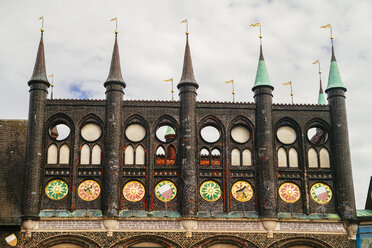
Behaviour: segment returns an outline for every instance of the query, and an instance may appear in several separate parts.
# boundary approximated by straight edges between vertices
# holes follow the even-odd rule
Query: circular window
[[[64,140],[69,136],[70,132],[70,127],[69,127],[65,124],[55,124],[57,125],[53,125],[49,130],[49,135],[53,140],[60,141]]]
[[[102,132],[101,127],[98,125],[94,123],[89,123],[85,125],[84,126],[81,130],[81,135],[85,140],[89,142],[93,142],[95,141],[101,136]]]
[[[219,131],[216,127],[212,126],[206,126],[201,129],[201,136],[203,139],[205,141],[209,143],[213,143],[219,140],[220,136],[220,132]]]
[[[327,142],[328,138],[328,132],[323,129],[324,128],[318,127],[313,127],[308,129],[307,134],[308,139],[312,144],[317,145],[322,145]]]
[[[156,136],[160,141],[168,143],[168,142],[172,142],[175,138],[176,136],[175,129],[168,125],[164,125],[159,127],[156,132]]]
[[[138,124],[132,124],[128,126],[125,131],[125,134],[128,139],[133,142],[138,142],[142,140],[146,135],[146,131],[144,127],[142,125]]]
[[[296,136],[296,132],[292,127],[286,126],[281,126],[277,131],[277,137],[280,142],[284,144],[291,144],[295,142],[297,137]]]
[[[242,126],[235,126],[231,131],[231,136],[234,141],[240,143],[244,143],[248,141],[250,137],[250,133],[248,129],[246,127]]]

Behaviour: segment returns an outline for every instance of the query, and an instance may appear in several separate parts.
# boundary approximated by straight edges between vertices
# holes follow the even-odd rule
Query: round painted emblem
[[[68,193],[68,185],[64,181],[57,179],[50,181],[46,186],[45,188],[45,192],[48,197],[53,200],[60,200],[64,198]]]
[[[78,193],[79,197],[85,201],[92,201],[98,198],[100,194],[101,190],[99,185],[96,181],[92,180],[86,180],[82,182],[81,182],[78,188]]]
[[[131,202],[137,202],[141,200],[142,200],[145,195],[145,189],[142,183],[141,183],[137,181],[130,181],[126,183],[123,189],[123,194],[125,199]]]
[[[236,181],[232,186],[231,192],[233,197],[238,201],[241,202],[246,202],[250,200],[253,196],[253,190],[250,184],[251,183],[249,183],[245,181]]]
[[[296,184],[292,183],[283,183],[279,188],[279,195],[281,199],[285,202],[289,203],[293,203],[297,202],[300,198],[301,195],[299,187]]]
[[[200,194],[203,199],[207,201],[212,202],[217,201],[221,196],[221,189],[219,185],[216,182],[212,181],[206,181],[202,183],[200,187]]]
[[[321,204],[325,204],[329,202],[332,198],[332,192],[331,188],[327,185],[322,183],[315,183],[311,188],[310,192],[312,199],[316,202]]]
[[[165,180],[158,183],[155,188],[155,194],[157,198],[161,201],[166,202],[168,202],[175,198],[175,197],[177,193],[177,189],[174,183],[170,181],[166,180]]]

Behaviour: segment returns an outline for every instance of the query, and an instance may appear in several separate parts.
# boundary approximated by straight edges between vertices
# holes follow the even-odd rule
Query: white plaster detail
[[[59,155],[59,164],[69,164],[70,152],[70,150],[67,144],[65,144],[60,148]]]
[[[107,236],[113,236],[113,232],[118,226],[118,220],[114,219],[107,219],[103,220],[103,223],[107,231]]]
[[[125,152],[125,164],[134,164],[134,150],[132,146],[130,145],[126,147]]]
[[[292,148],[290,148],[289,151],[289,167],[296,168],[298,167],[298,155],[296,149]]]
[[[142,140],[146,135],[146,131],[144,127],[142,125],[138,124],[132,124],[128,126],[125,131],[125,134],[128,139],[133,142],[138,142]]]
[[[198,229],[197,228],[197,221],[193,220],[182,220],[181,222],[182,226],[186,231],[186,237],[190,238],[191,236],[192,238],[192,230]]]
[[[240,166],[240,153],[239,149],[235,148],[234,148],[231,153],[231,165],[234,166]]]
[[[240,126],[235,126],[231,131],[231,136],[233,140],[239,143],[244,143],[248,141],[250,137],[250,133],[248,129],[246,127]]]
[[[92,149],[92,164],[95,165],[101,164],[101,149],[99,145],[95,145]]]
[[[33,220],[25,220],[27,221],[23,221],[22,225],[23,227],[26,231],[26,235],[27,237],[31,237],[32,233],[32,231],[36,226],[38,222]]]
[[[93,142],[95,141],[101,136],[102,132],[101,127],[98,125],[94,123],[89,123],[85,125],[84,126],[81,130],[81,135],[85,140],[89,142]]]
[[[273,238],[273,232],[276,228],[278,223],[276,220],[262,220],[262,224],[265,229],[267,232],[267,237],[269,238]]]
[[[202,128],[200,133],[204,141],[211,143],[215,143],[220,137],[220,133],[218,129],[216,127],[212,126],[206,126]]]
[[[244,151],[243,149],[242,156],[242,166],[252,166],[252,153],[249,149],[245,149]]]
[[[281,126],[277,131],[277,137],[281,143],[282,142],[284,144],[291,144],[296,141],[297,135],[296,136],[296,132],[292,127],[286,126]]]
[[[80,164],[89,164],[90,162],[90,149],[88,145],[86,144],[82,146],[80,154]]]
[[[326,148],[322,148],[319,153],[320,161],[320,167],[323,168],[330,168],[330,162],[329,153],[327,149]]]
[[[49,146],[47,154],[48,154],[47,157],[47,163],[50,164],[57,164],[58,150],[57,146],[54,144],[53,144]]]
[[[358,228],[358,225],[356,224],[352,224],[344,223],[344,227],[348,235],[348,238],[351,240],[356,240],[356,236]]]
[[[281,167],[287,167],[287,156],[286,152],[284,148],[280,148],[278,151],[278,166]]]
[[[318,163],[317,152],[314,148],[310,148],[308,151],[308,162],[309,168],[316,168],[318,167]]]
[[[145,164],[145,151],[142,145],[138,145],[140,146],[137,146],[136,151],[135,160],[135,164],[141,165]]]

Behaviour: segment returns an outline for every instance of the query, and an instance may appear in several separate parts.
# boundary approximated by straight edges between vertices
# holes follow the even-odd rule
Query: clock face
[[[177,193],[177,189],[174,183],[170,181],[166,180],[165,180],[158,183],[155,188],[155,195],[159,200],[164,202],[168,202],[174,199]]]
[[[81,199],[85,201],[92,201],[98,198],[100,194],[101,190],[99,185],[96,181],[92,180],[86,180],[82,182],[81,182],[78,188],[78,194]]]
[[[236,181],[232,186],[231,192],[233,197],[238,201],[241,202],[246,202],[250,200],[253,196],[253,190],[251,186],[248,182],[244,181]]]
[[[331,188],[327,185],[322,183],[315,183],[311,188],[310,192],[312,199],[316,202],[321,204],[325,204],[329,202],[332,198],[332,192]]]
[[[219,185],[216,182],[212,181],[206,181],[202,183],[200,187],[200,194],[203,199],[207,201],[212,202],[217,201],[221,196],[221,189]]]
[[[293,203],[297,202],[300,198],[301,195],[299,187],[296,184],[292,183],[283,183],[279,188],[279,195],[281,199],[285,202],[289,203]]]
[[[60,200],[64,198],[68,193],[68,187],[67,183],[61,180],[57,179],[51,181],[46,185],[45,190],[45,192],[48,197],[49,198],[53,200]]]
[[[145,189],[142,183],[141,183],[137,181],[130,181],[126,183],[123,189],[123,194],[125,199],[131,202],[137,202],[141,200],[142,200],[145,195]]]

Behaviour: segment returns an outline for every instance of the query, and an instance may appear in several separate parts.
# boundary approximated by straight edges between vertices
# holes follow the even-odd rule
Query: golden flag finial
[[[173,82],[173,78],[169,78],[169,79],[164,80],[164,82],[171,82],[171,87],[172,101],[174,101],[174,95]]]
[[[186,23],[186,32],[185,32],[187,36],[189,35],[188,26],[188,19],[185,19],[180,22],[182,23]]]
[[[232,84],[232,90],[233,102],[235,102],[235,93],[234,80],[231,80],[223,82],[227,84]]]
[[[259,37],[261,41],[262,37],[261,28],[261,23],[257,22],[259,23],[252,24],[249,26],[254,27],[259,27]]]
[[[44,32],[44,16],[40,16],[39,19],[40,20],[42,21],[41,27],[40,31],[43,32]]]
[[[333,36],[332,28],[331,24],[326,24],[328,25],[324,25],[319,28],[323,28],[322,29],[330,28],[330,35],[331,33],[330,38],[332,41],[334,37]]]
[[[315,61],[311,64],[315,64],[313,65],[318,64],[319,64],[319,71],[318,69],[319,74],[321,74],[320,65],[320,60],[317,60]]]
[[[293,105],[293,97],[294,93],[293,95],[292,81],[288,81],[290,82],[282,83],[282,85],[287,85],[285,86],[290,85],[290,91],[291,101]]]
[[[115,21],[115,34],[118,34],[117,25],[118,21],[118,17],[115,17],[110,20],[111,22]]]
[[[51,98],[53,101],[53,95],[54,81],[54,74],[50,74],[49,76],[48,74],[48,78],[52,78],[52,79],[51,82],[52,80],[51,85]]]

